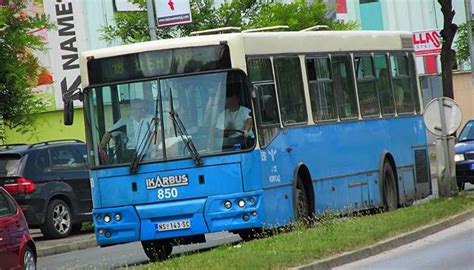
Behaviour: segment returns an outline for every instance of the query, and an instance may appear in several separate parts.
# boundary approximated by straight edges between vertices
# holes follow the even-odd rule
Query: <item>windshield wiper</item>
[[[129,174],[133,174],[137,173],[139,164],[143,159],[147,151],[151,144],[151,140],[153,133],[151,128],[154,124],[154,133],[156,133],[156,117],[154,117],[151,121],[147,128],[145,135],[142,140],[138,144],[137,142],[137,147],[134,152],[132,158],[131,165],[130,163]]]
[[[191,155],[196,166],[202,166],[203,164],[202,160],[193,142],[191,137],[188,133],[177,112],[174,111],[174,106],[173,101],[172,90],[170,87],[169,91],[170,101],[170,113],[169,111],[170,116],[173,121],[174,130],[178,132],[183,142],[184,142],[188,149]]]
[[[138,143],[137,141],[137,146],[133,154],[129,169],[129,174],[133,174],[137,173],[139,164],[143,159],[151,144],[151,139],[154,134],[155,142],[156,143],[157,134],[158,116],[158,105],[155,105],[155,114],[147,128],[146,133],[142,140]],[[138,135],[137,140],[141,137]],[[145,122],[145,118],[141,120]],[[141,127],[139,131],[141,133]],[[153,133],[152,131],[153,126]],[[158,104],[158,100],[157,103]]]
[[[190,135],[189,135],[178,114],[178,113],[173,110],[172,109],[169,113],[172,120],[173,120],[175,127],[179,134],[183,142],[184,142],[188,149],[193,159],[194,163],[198,166],[204,165],[203,164],[202,160],[192,140]]]

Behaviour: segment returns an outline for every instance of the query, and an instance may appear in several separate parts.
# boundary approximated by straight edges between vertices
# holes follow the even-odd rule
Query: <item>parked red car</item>
[[[0,187],[0,269],[36,269],[36,249],[35,244],[30,235],[29,232],[27,223],[21,209],[14,199],[10,196],[6,190]]]

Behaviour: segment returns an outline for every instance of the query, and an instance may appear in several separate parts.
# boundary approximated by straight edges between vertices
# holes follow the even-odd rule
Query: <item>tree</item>
[[[32,88],[38,84],[38,79],[42,69],[37,59],[32,52],[34,50],[45,50],[45,44],[36,36],[28,33],[32,30],[45,27],[52,27],[46,16],[36,17],[31,17],[21,10],[25,9],[26,0],[11,0],[7,6],[0,6],[0,114],[3,118],[5,125],[11,128],[23,132],[30,130],[34,121],[34,114],[42,110],[44,106],[32,91]]]
[[[455,40],[456,57],[458,61],[462,62],[466,62],[470,61],[470,55],[468,43],[468,30],[467,25],[468,24],[464,23],[459,25],[457,32],[458,36],[456,42]],[[474,22],[471,26],[472,31],[471,31],[473,39],[474,41]]]
[[[452,7],[452,0],[438,0],[444,19],[443,28],[440,33],[443,40],[442,43],[441,56],[443,96],[454,99],[452,65],[454,61],[454,50],[451,49],[454,37],[458,28],[456,24],[453,23],[455,12]],[[449,155],[449,140],[451,139],[441,135],[441,148],[443,149],[442,160],[445,162],[444,167],[445,169],[443,174],[439,175],[438,184],[439,195],[442,197],[451,197],[457,193],[457,188],[455,172],[452,172],[453,167],[450,165],[453,163],[454,157]],[[444,114],[444,110],[440,110],[440,118]],[[446,129],[444,126],[442,129]]]
[[[327,17],[328,11],[328,5],[321,0],[315,0],[312,4],[308,3],[303,0],[288,4],[282,3],[273,3],[261,4],[256,0],[234,0],[230,2],[224,3],[220,6],[216,7],[213,0],[190,0],[193,23],[167,27],[157,28],[157,36],[162,39],[184,36],[188,36],[191,32],[196,31],[230,26],[239,27],[243,29],[256,28],[278,25],[288,25],[291,30],[299,30],[319,24],[323,24],[328,25],[329,29],[337,30],[350,29],[355,29],[358,25],[353,22],[346,23],[337,21],[333,21]],[[116,22],[116,26],[105,26],[100,29],[102,33],[102,38],[107,41],[118,39],[125,43],[131,43],[149,40],[148,24],[146,12],[117,12],[114,18]],[[133,0],[131,1],[144,9],[146,5],[146,0]]]
[[[452,68],[452,64],[454,60],[454,52],[451,48],[457,29],[457,25],[453,23],[455,12],[452,7],[452,0],[437,0],[441,6],[441,10],[444,18],[443,28],[440,33],[443,39],[442,44],[441,56],[442,76],[443,92],[443,96],[448,97],[454,100],[453,83]]]
[[[322,0],[316,0],[310,3],[304,0],[297,0],[290,3],[273,3],[263,4],[260,10],[256,15],[249,23],[248,28],[257,28],[281,25],[287,25],[291,31],[297,31],[317,25],[325,25],[332,30],[351,30],[357,28],[357,23],[351,22],[346,23],[339,21],[335,21],[327,17],[328,11],[327,3]]]

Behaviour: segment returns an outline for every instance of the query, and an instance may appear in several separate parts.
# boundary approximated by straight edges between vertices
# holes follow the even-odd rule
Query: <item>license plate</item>
[[[159,231],[165,231],[176,230],[187,229],[191,228],[191,224],[190,220],[180,220],[178,221],[169,221],[171,222],[160,223],[156,225],[156,229]]]

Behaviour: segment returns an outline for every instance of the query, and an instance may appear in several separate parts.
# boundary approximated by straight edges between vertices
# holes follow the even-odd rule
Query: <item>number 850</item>
[[[163,189],[159,189],[158,192],[158,199],[162,200],[163,199],[176,198],[178,195],[178,190],[175,188],[167,188]]]

